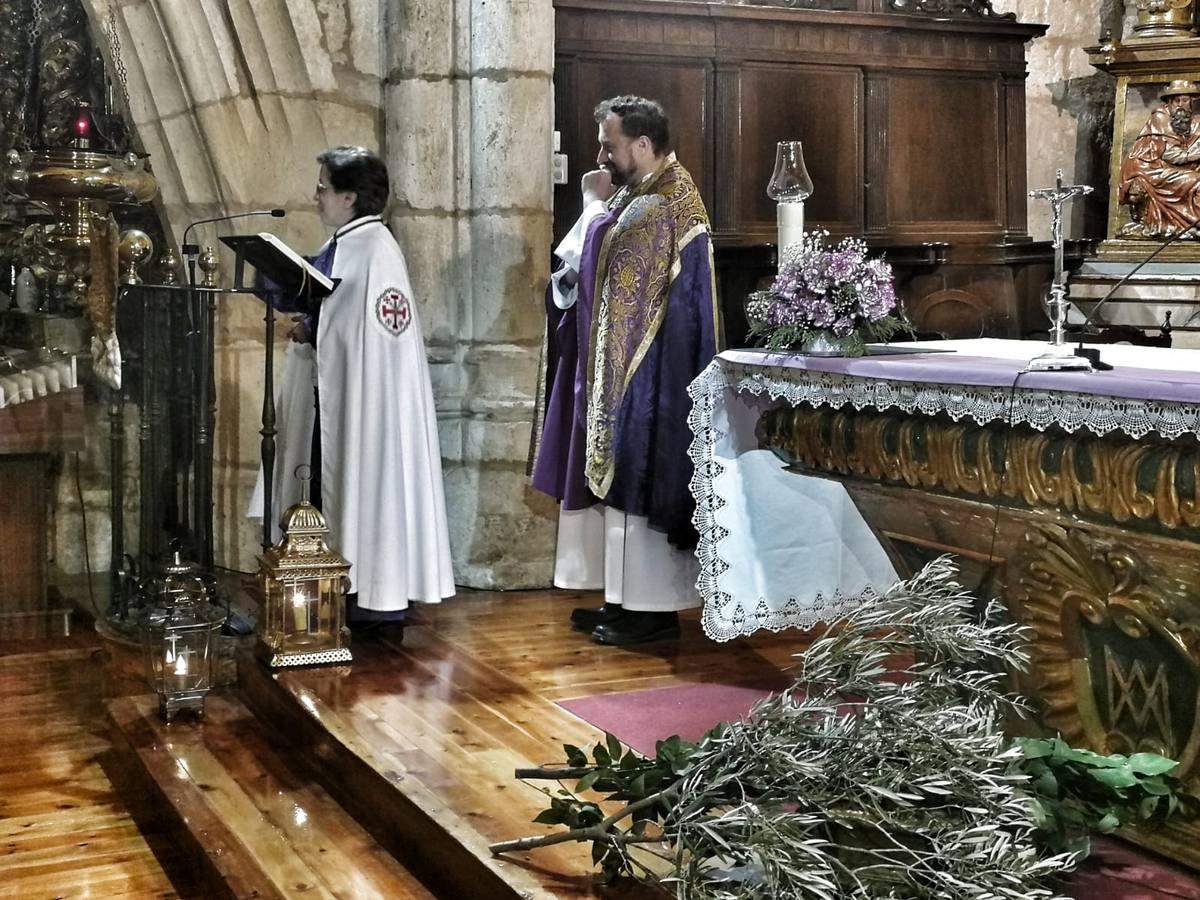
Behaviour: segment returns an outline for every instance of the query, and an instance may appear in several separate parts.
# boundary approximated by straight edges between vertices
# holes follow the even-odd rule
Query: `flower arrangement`
[[[881,258],[868,259],[865,241],[847,237],[831,249],[826,247],[827,231],[806,232],[802,241],[784,250],[780,271],[769,291],[754,293],[745,307],[751,335],[773,350],[820,348],[829,355],[863,355],[866,343],[886,341],[905,326],[902,318],[896,314],[897,302],[892,267]]]

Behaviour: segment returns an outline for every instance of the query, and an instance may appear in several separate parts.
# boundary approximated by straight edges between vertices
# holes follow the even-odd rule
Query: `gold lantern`
[[[159,713],[169,722],[180,711],[203,717],[204,698],[214,684],[217,653],[217,638],[225,618],[224,611],[210,603],[207,588],[192,565],[183,561],[177,550],[173,559],[151,583],[152,602],[143,621],[143,637],[152,683],[159,697]]]
[[[293,666],[348,662],[353,659],[349,647],[349,631],[345,624],[345,595],[348,588],[350,564],[327,545],[328,528],[322,513],[307,500],[307,479],[302,477],[302,500],[285,512],[281,520],[282,538],[260,558],[260,580],[266,602],[260,653],[271,667]]]

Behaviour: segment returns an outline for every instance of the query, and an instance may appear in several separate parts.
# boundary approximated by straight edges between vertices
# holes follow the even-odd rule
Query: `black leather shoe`
[[[680,633],[678,612],[635,612],[625,611],[617,621],[599,625],[591,633],[592,640],[601,644],[620,646],[634,645],[678,637]]]
[[[611,624],[623,615],[622,605],[606,603],[599,609],[583,608],[575,608],[571,614],[571,624],[574,629],[589,633],[602,624]]]

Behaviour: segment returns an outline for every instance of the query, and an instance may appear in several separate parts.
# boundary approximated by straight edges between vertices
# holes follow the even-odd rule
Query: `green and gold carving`
[[[1200,740],[1200,598],[1194,589],[1151,569],[1134,549],[1118,539],[1093,535],[1081,529],[1050,525],[1031,527],[1009,562],[1009,595],[1034,634],[1032,655],[1044,725],[1074,744],[1084,745],[1102,753],[1155,752],[1180,760],[1179,776],[1193,780]]]
[[[1116,524],[1178,537],[1196,538],[1200,530],[1200,448],[1192,438],[1171,442],[1115,435],[1100,437],[1084,433],[1043,432],[1000,424],[986,426],[907,414],[800,407],[765,412],[759,426],[759,447],[772,450],[797,471],[824,476],[849,477],[946,495],[1061,512],[1106,524]]]

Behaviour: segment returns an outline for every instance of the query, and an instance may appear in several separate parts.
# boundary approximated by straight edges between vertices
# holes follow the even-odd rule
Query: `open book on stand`
[[[244,263],[249,263],[258,272],[274,283],[276,289],[286,295],[322,298],[332,292],[338,282],[322,273],[275,235],[266,232],[255,235],[222,236],[221,241],[235,251],[236,255],[234,284],[241,288],[243,284]]]

